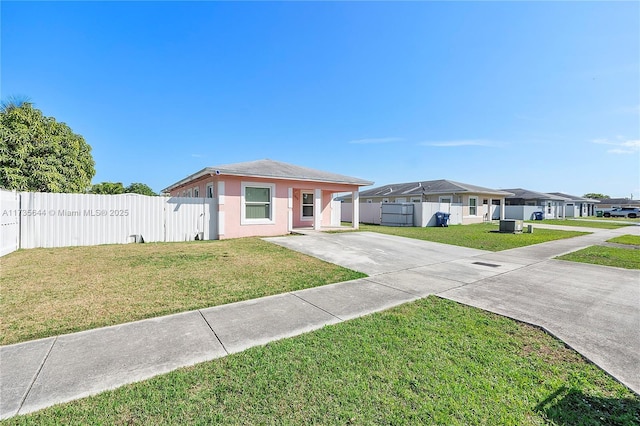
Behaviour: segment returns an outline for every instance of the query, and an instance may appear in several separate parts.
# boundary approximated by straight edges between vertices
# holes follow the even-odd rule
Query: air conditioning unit
[[[521,233],[523,230],[523,220],[515,220],[507,219],[505,220],[500,220],[499,228],[499,232],[510,233]]]

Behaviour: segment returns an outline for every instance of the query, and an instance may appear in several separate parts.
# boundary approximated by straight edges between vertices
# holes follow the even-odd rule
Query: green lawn
[[[585,263],[624,268],[629,269],[640,269],[640,251],[630,248],[623,248],[603,246],[590,246],[590,247],[557,257],[557,259]]]
[[[621,244],[624,244],[636,246],[640,246],[640,236],[628,235],[624,235],[617,237],[606,240],[609,242]]]
[[[0,299],[0,344],[9,344],[39,338],[218,305],[359,278],[365,275],[265,242],[257,237],[230,240],[175,243],[156,243],[20,250],[0,258],[0,286],[2,293]]]
[[[276,342],[88,398],[49,408],[39,412],[6,420],[6,425],[77,425],[94,424],[117,425],[232,424],[296,425],[307,424],[338,425],[406,425],[429,424],[456,425],[604,425],[631,425],[640,423],[640,401],[637,396],[559,341],[537,329],[499,316],[432,296],[391,310],[331,326],[300,336]]]
[[[369,231],[431,241],[491,251],[498,251],[535,244],[587,234],[583,232],[542,229],[535,229],[532,234],[527,233],[515,234],[491,232],[499,230],[497,224],[485,223],[487,224],[455,225],[447,227],[392,227],[360,224],[360,231]]]
[[[606,229],[616,229],[625,226],[633,226],[632,224],[613,221],[604,222],[602,221],[592,221],[581,219],[548,219],[541,221],[533,221],[535,220],[526,221],[526,223],[539,224],[561,225],[568,226],[574,226],[595,228]]]

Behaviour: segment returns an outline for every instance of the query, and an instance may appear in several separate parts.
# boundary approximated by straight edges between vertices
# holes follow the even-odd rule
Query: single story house
[[[373,185],[370,181],[266,159],[254,161],[207,167],[165,188],[162,192],[173,197],[202,197],[214,199],[217,209],[216,215],[218,239],[222,239],[252,236],[272,236],[288,234],[298,228],[312,228],[318,230],[322,228],[340,225],[340,204],[333,201],[335,194],[349,192],[355,200],[359,198],[359,187]],[[352,211],[353,217],[359,217],[358,203],[355,203]],[[358,221],[354,221],[353,227],[358,228]]]
[[[635,207],[640,208],[640,200],[636,200],[628,198],[604,198],[596,200],[590,200],[594,202],[599,202],[598,210],[602,209],[606,209],[626,207]]]
[[[597,200],[589,199],[559,192],[549,192],[548,194],[559,196],[567,199],[564,205],[565,212],[564,217],[578,217],[595,216],[595,206],[600,202]]]
[[[503,189],[505,191],[513,193],[513,195],[505,198],[506,205],[505,214],[505,219],[532,220],[535,212],[543,212],[546,219],[554,219],[565,218],[565,203],[572,201],[567,197],[545,193],[519,188]]]
[[[507,191],[488,188],[444,179],[436,180],[390,184],[366,190],[360,192],[360,203],[427,203],[434,207],[429,210],[446,212],[451,214],[450,223],[455,224],[462,224],[479,223],[493,219],[504,218],[505,197],[514,195]],[[342,197],[342,201],[349,203],[352,198],[348,196]]]

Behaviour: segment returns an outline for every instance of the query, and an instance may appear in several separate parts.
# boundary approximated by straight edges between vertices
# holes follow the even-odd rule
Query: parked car
[[[635,218],[640,217],[640,208],[626,207],[621,208],[615,208],[608,211],[604,211],[603,216],[606,217],[620,217]]]

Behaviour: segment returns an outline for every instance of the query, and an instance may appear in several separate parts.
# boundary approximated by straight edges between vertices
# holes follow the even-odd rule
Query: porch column
[[[352,228],[356,230],[359,229],[359,192],[360,191],[356,190],[352,192]]]
[[[314,199],[314,230],[320,230],[322,223],[322,189],[316,189]]]
[[[505,218],[505,200],[503,197],[500,201],[500,220],[504,220]]]
[[[217,198],[218,200],[218,239],[224,239],[225,229],[225,182],[221,180],[218,184]]]
[[[289,187],[288,190],[288,226],[287,228],[290,233],[293,231],[293,188]]]
[[[489,197],[487,207],[488,205],[487,221],[490,222],[492,221],[492,213],[493,199]]]

